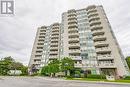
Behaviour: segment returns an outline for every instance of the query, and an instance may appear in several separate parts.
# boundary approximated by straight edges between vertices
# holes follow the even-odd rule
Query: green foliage
[[[128,66],[130,70],[130,56],[126,58],[126,61],[128,65]]]
[[[61,70],[65,72],[65,76],[67,76],[67,71],[69,71],[70,75],[72,75],[71,72],[73,69],[74,71],[74,61],[70,58],[66,57],[62,59],[61,62]]]
[[[48,66],[44,66],[43,68],[42,66],[41,75],[45,75],[50,72],[47,71],[49,71],[49,67]]]
[[[127,76],[123,79],[126,80],[130,80],[130,76]]]
[[[73,70],[74,68],[74,63],[72,59],[70,58],[64,58],[60,61],[56,59],[55,59],[51,61],[50,62],[48,65],[43,67],[41,71],[41,75],[52,75],[52,73],[54,77],[56,72],[57,73],[61,71],[69,71],[69,72]]]
[[[4,61],[0,61],[0,75],[7,75],[9,70],[8,63]]]
[[[28,67],[24,66],[22,67],[21,68],[22,74],[20,75],[28,75]]]
[[[95,75],[89,74],[88,73],[87,78],[100,79],[106,79],[106,76],[104,75]]]
[[[70,79],[74,77],[70,75],[71,76],[65,76],[68,78],[66,79]]]
[[[0,62],[0,75],[8,75],[8,73],[10,69],[11,63],[15,60],[10,56],[8,57],[2,58],[2,60]]]
[[[75,74],[79,74],[80,75],[81,74],[80,71],[75,71]]]
[[[21,63],[20,62],[16,62],[11,56],[7,57],[1,59],[3,60],[0,60],[0,75],[8,75],[9,70],[20,70],[24,73],[21,74],[25,74],[25,66]],[[28,72],[26,71],[26,74]],[[27,71],[27,67],[26,68]]]
[[[61,62],[61,67],[62,71],[69,70],[73,70],[74,68],[74,61],[70,58],[66,57],[62,59]]]
[[[41,71],[41,75],[51,75],[52,72],[54,76],[56,75],[54,74],[60,71],[60,67],[59,69],[60,65],[60,61],[55,59],[55,60],[50,61],[50,63],[46,66],[43,67]]]
[[[15,70],[16,69],[17,70],[21,70],[22,67],[24,67],[22,63],[18,62],[17,62],[13,61],[15,62],[11,62],[9,67],[10,67],[11,70]]]
[[[81,77],[81,72],[79,71],[75,71],[75,77],[79,77],[77,78]]]

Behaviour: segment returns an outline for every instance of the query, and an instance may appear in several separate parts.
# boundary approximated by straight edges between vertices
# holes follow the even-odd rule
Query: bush
[[[127,76],[123,79],[126,80],[130,80],[130,76]]]
[[[89,74],[88,73],[87,78],[100,79],[106,79],[106,76],[104,75],[95,75]]]
[[[39,73],[34,73],[30,76],[37,76],[38,74]]]
[[[67,78],[73,78],[73,76],[67,76]]]
[[[75,71],[75,77],[77,78],[81,77],[81,75],[80,71]]]

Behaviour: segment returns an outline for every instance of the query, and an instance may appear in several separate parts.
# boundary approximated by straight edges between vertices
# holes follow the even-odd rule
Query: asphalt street
[[[116,83],[112,83],[96,82],[88,82],[82,81],[84,82],[80,81],[71,81],[55,78],[38,77],[37,77],[0,77],[0,87],[130,87],[130,84],[124,84]]]

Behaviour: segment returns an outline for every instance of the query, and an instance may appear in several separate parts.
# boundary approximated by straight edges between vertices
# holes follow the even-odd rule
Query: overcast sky
[[[37,27],[44,25],[49,25],[53,23],[54,22],[60,22],[61,20],[61,14],[66,11],[70,9],[78,9],[87,7],[88,5],[92,5],[94,4],[99,5],[103,5],[104,8],[108,18],[111,24],[113,30],[115,34],[121,48],[125,56],[130,56],[130,0],[15,0],[15,15],[12,17],[0,17],[0,58],[7,56],[11,56],[13,57],[18,61],[22,62],[27,65],[29,61],[33,44],[35,36],[37,29]]]

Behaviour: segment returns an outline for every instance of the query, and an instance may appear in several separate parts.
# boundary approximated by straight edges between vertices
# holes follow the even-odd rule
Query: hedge
[[[127,76],[123,79],[126,80],[130,80],[130,76]]]
[[[106,76],[104,75],[95,75],[89,74],[88,73],[87,78],[100,79],[106,79]]]

